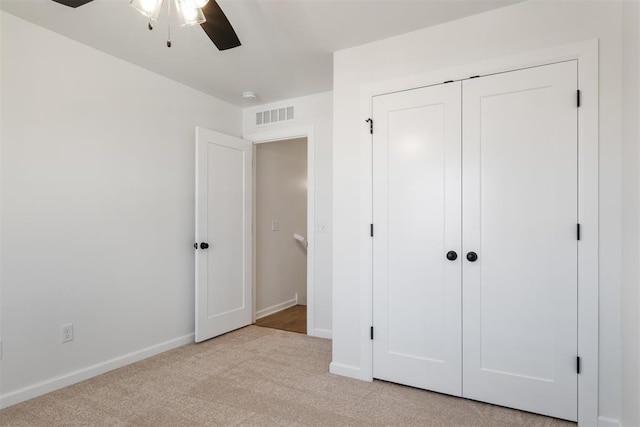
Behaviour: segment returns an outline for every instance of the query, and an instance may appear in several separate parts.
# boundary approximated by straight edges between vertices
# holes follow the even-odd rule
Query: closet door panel
[[[577,65],[572,61],[464,81],[463,89],[463,253],[476,252],[478,261],[463,261],[463,373],[463,396],[470,398],[571,420],[577,420],[577,237],[577,111],[576,107]]]
[[[447,260],[447,251],[460,253],[461,201],[460,138],[461,84],[457,82],[376,97],[373,106],[374,131],[373,140],[373,222],[374,226],[373,251],[374,377],[386,380],[455,395],[461,395],[461,260]]]

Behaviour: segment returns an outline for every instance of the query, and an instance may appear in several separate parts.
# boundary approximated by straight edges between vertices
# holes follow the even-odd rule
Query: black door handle
[[[457,259],[457,253],[454,251],[450,251],[446,254],[446,258],[451,261],[453,261]]]
[[[468,252],[466,256],[467,260],[471,262],[475,262],[478,258],[478,255],[474,252]]]
[[[200,244],[200,248],[203,249],[207,249],[209,246],[209,244],[204,242],[201,242]]]

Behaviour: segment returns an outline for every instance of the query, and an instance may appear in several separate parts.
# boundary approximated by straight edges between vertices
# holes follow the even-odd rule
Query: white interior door
[[[577,63],[573,61],[468,80],[463,83],[463,254],[477,253],[477,261],[463,260],[463,373],[463,395],[469,398],[571,420],[577,419],[577,213]]]
[[[373,353],[373,376],[377,378],[454,395],[461,395],[461,234],[461,167],[460,163],[461,139],[461,83],[457,82],[376,97],[373,102],[373,117],[375,128],[373,139],[373,223],[374,227],[373,250],[373,318],[374,330]],[[447,260],[449,250],[458,253],[457,259]]]
[[[196,128],[196,240],[198,247],[196,251],[195,334],[196,343],[250,324],[252,320],[252,192],[252,143],[241,139],[203,128]]]

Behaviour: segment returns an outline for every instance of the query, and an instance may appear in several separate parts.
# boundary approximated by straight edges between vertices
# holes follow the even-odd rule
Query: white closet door
[[[373,314],[374,318],[373,375],[377,378],[459,396],[461,392],[461,262],[460,251],[461,201],[460,138],[461,84],[457,82],[376,97],[373,102],[374,133],[373,138],[373,219],[374,227],[373,248]],[[458,252],[458,259],[451,261],[445,257],[448,251]]]
[[[463,396],[469,398],[571,420],[577,420],[577,243],[577,63],[572,61],[470,80],[463,83],[463,257]],[[465,258],[470,251],[477,254],[477,261],[471,262]]]

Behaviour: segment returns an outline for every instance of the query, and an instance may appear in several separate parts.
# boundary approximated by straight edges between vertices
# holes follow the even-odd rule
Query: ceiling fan
[[[182,25],[191,25],[200,24],[207,35],[220,51],[231,49],[240,46],[241,44],[235,31],[222,10],[216,0],[166,0],[168,4],[169,15],[171,8],[171,2],[175,1],[178,10],[181,14],[182,21]],[[153,21],[156,21],[165,0],[131,0],[130,4],[135,8]],[[52,0],[58,3],[75,9],[94,0]],[[166,46],[171,47],[171,42],[169,39]],[[149,29],[153,28],[150,21]]]

